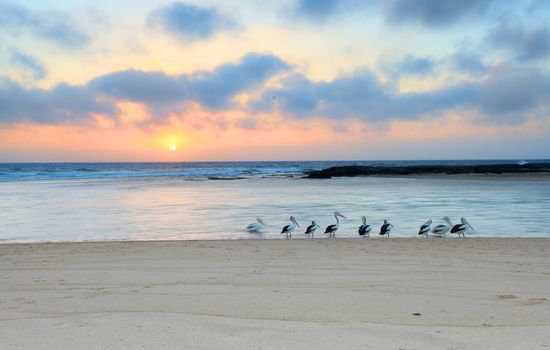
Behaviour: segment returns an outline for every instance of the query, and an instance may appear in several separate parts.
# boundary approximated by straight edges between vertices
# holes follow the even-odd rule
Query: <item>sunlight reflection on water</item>
[[[388,219],[395,225],[394,236],[415,236],[420,224],[431,217],[437,225],[446,214],[456,223],[464,215],[474,227],[476,236],[550,236],[546,227],[550,227],[550,182],[546,181],[421,179],[405,178],[343,178],[323,180],[310,180],[295,178],[262,178],[258,177],[232,181],[189,181],[175,177],[145,179],[71,180],[16,182],[3,183],[0,187],[0,242],[82,241],[95,240],[229,239],[242,238],[279,238],[280,229],[293,214],[302,227],[294,236],[300,238],[310,220],[316,220],[322,227],[334,222],[333,211],[338,210],[349,218],[343,222],[337,237],[355,236],[362,215],[366,216],[375,233],[384,219]],[[267,224],[263,235],[249,234],[243,228],[257,217],[262,217]]]

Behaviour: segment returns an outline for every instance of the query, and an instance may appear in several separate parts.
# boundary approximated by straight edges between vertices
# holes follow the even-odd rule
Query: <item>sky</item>
[[[148,1],[68,0],[0,1],[0,162],[302,160],[458,159],[525,159],[550,158],[550,19],[550,2],[543,0],[288,0],[268,2],[261,0]]]

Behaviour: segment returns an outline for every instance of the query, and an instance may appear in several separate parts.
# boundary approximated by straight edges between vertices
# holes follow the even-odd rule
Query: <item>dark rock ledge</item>
[[[370,176],[375,175],[381,176],[386,175],[411,175],[448,174],[454,175],[467,174],[510,174],[533,173],[539,173],[550,172],[550,163],[528,163],[523,165],[515,164],[468,165],[426,165],[404,166],[389,167],[385,166],[342,166],[330,167],[322,170],[307,172],[305,178],[316,179],[323,179],[337,177]]]

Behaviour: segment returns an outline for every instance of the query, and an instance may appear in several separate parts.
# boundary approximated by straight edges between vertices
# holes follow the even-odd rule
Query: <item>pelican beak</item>
[[[348,219],[346,217],[339,212],[335,212],[335,215],[345,219]]]

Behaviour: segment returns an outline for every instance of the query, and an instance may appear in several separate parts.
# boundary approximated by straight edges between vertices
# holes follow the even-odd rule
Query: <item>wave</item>
[[[168,163],[106,163],[90,164],[84,167],[80,164],[27,164],[15,166],[0,164],[0,181],[39,180],[72,179],[102,179],[135,178],[178,177],[189,179],[208,179],[212,180],[241,179],[249,177],[267,175],[277,176],[304,172],[301,167],[293,166],[269,166],[269,164],[260,164],[245,165],[237,163],[209,164]]]
[[[296,175],[302,175],[335,166],[366,166],[384,168],[400,166],[428,165],[433,166],[472,165],[513,164],[550,163],[550,160],[510,160],[506,161],[498,160],[472,160],[468,161],[446,160],[432,160],[428,161],[290,161],[260,162],[191,162],[169,163],[0,163],[0,182],[13,181],[78,179],[87,180],[101,179],[148,178],[182,178],[186,180],[215,180],[242,179],[256,177],[292,177]]]

